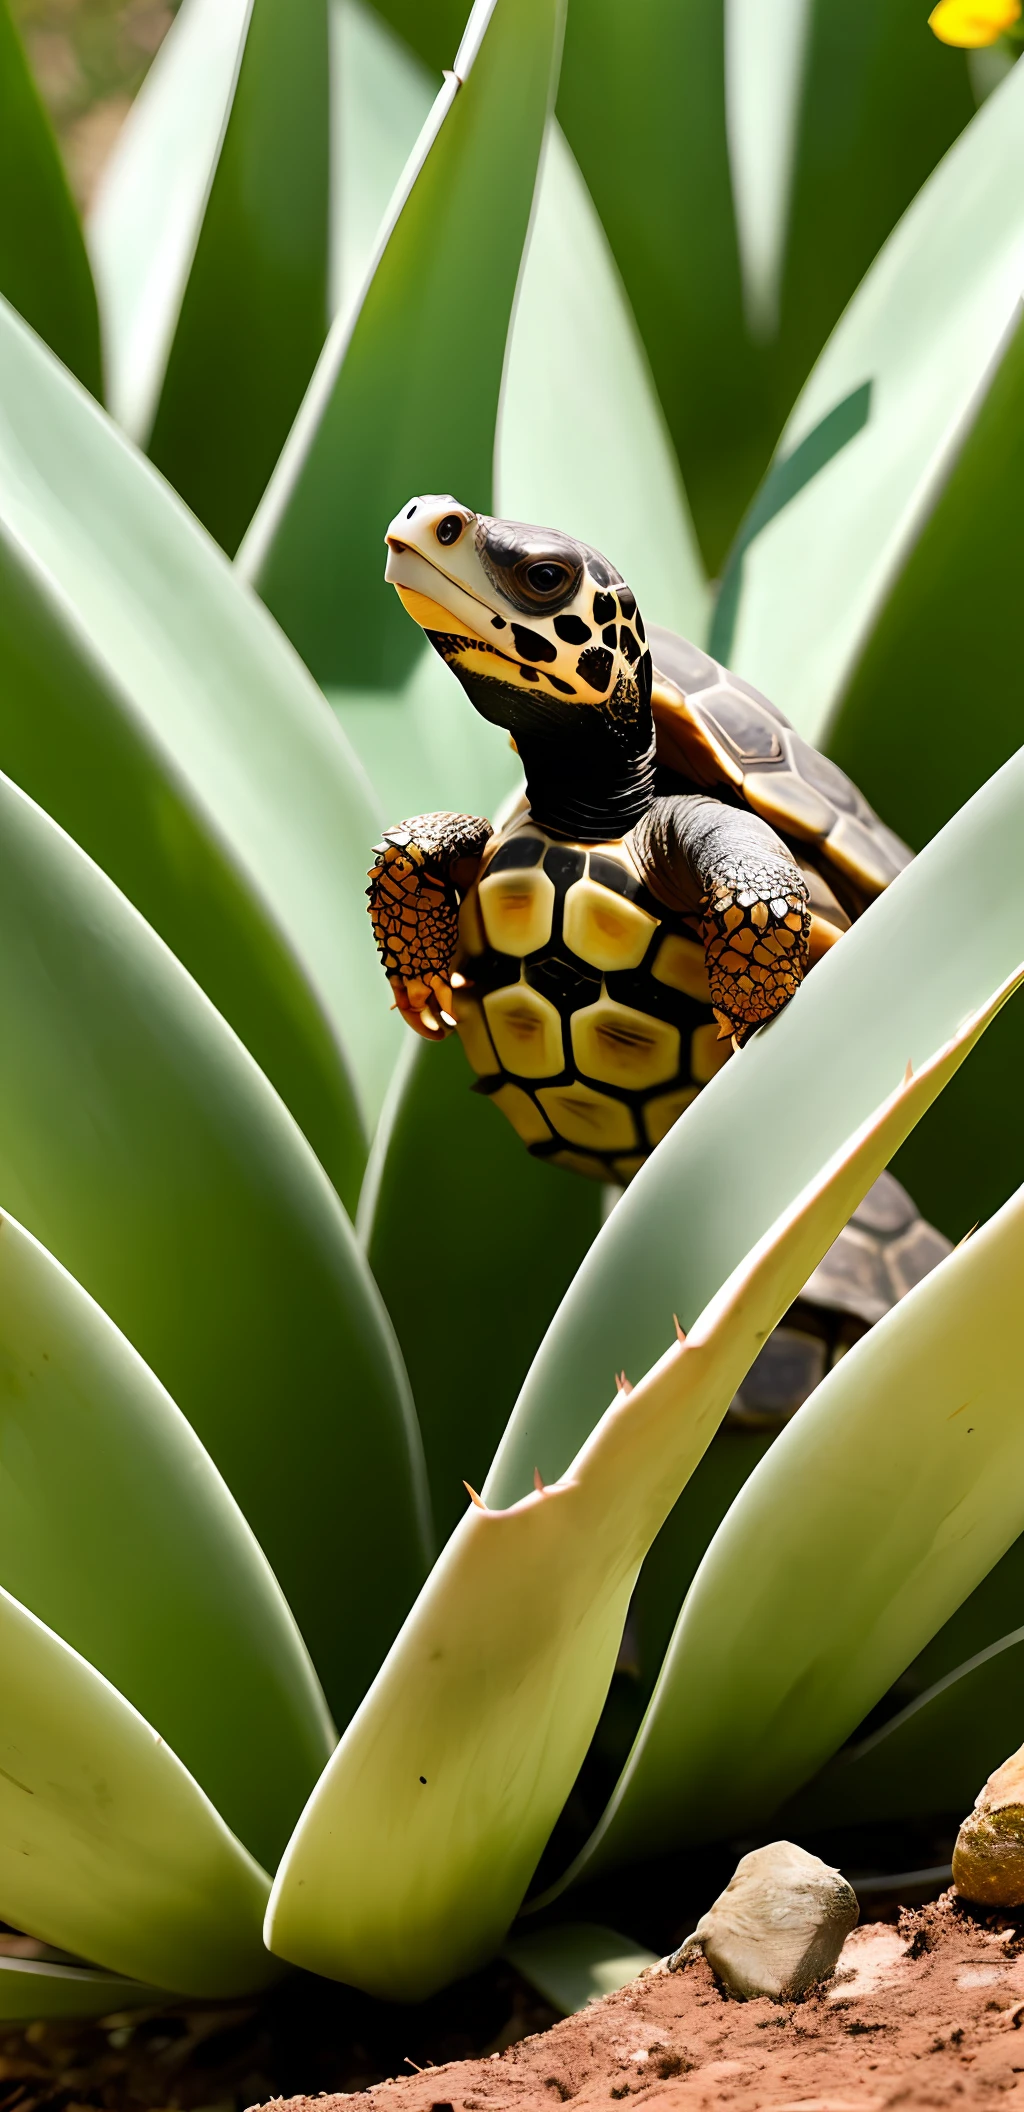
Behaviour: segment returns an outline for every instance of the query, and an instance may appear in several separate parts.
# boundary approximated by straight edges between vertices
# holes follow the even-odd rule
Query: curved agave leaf
[[[554,524],[605,551],[628,579],[647,617],[692,637],[703,637],[708,609],[708,593],[669,435],[609,246],[571,151],[554,121],[549,128],[528,251],[516,303],[502,397],[496,460],[497,510],[510,518]],[[559,315],[557,357],[552,358],[552,318]]]
[[[168,1742],[251,1853],[272,1868],[334,1742],[323,1698],[279,1586],[242,1516],[189,1425],[128,1342],[58,1263],[9,1216],[0,1224],[0,1583],[116,1687]]]
[[[6,1592],[0,1591],[0,1675],[4,1698],[0,1753],[0,1913],[16,1927],[136,1979],[199,1996],[248,1992],[267,1984],[275,1972],[260,1943],[260,1923],[269,1879],[230,1832],[171,1749],[105,1679]]]
[[[699,1319],[686,1344],[676,1343],[638,1385],[607,1410],[562,1479],[500,1512],[472,1503],[433,1570],[382,1670],[320,1779],[280,1865],[268,1910],[265,1940],[280,1956],[390,1998],[416,1999],[482,1962],[501,1942],[586,1752],[610,1681],[633,1584],[647,1549],[709,1441],[759,1347],[894,1147],[955,1069],[1005,993],[1001,993],[852,1136],[739,1266]]]
[[[686,1327],[738,1261],[837,1145],[851,1122],[863,1118],[905,1066],[956,1031],[957,1023],[1014,969],[1021,948],[1020,903],[1024,880],[1024,751],[983,788],[815,968],[788,1007],[706,1086],[634,1181],[596,1241],[553,1322],[524,1388],[484,1492],[489,1502],[509,1503],[529,1489],[535,1464],[547,1480],[562,1472],[601,1412],[611,1372],[646,1370],[671,1339],[673,1311]]]
[[[0,1198],[100,1303],[181,1406],[245,1513],[289,1599],[340,1723],[365,1690],[422,1577],[425,1561],[422,1467],[414,1415],[393,1336],[346,1215],[283,1105],[194,983],[102,873],[22,793],[0,779]],[[348,1506],[339,1532],[339,1498]]]
[[[103,392],[97,302],[81,230],[55,138],[15,28],[7,0],[0,0],[0,291],[97,397]]]
[[[166,1991],[85,1966],[0,1956],[0,2018],[6,2023],[27,2022],[56,2017],[108,2016],[126,2009],[159,2005],[169,1999]]]
[[[320,681],[354,688],[399,687],[422,649],[418,634],[383,578],[382,535],[389,521],[410,492],[453,488],[478,509],[489,508],[494,431],[507,332],[558,57],[561,0],[477,0],[451,74],[447,76],[395,200],[379,258],[356,314],[335,324],[282,459],[240,552],[240,563]],[[391,738],[402,739],[401,720],[393,720]]]
[[[377,1109],[400,1028],[391,1018],[363,900],[368,856],[380,819],[364,777],[319,694],[270,620],[171,492],[10,311],[0,303],[0,764],[98,860],[178,953],[278,1087],[344,1196],[355,1201],[363,1153],[345,1060],[348,1040],[369,1110]]]
[[[877,258],[812,373],[787,426],[771,471],[742,525],[723,582],[713,628],[714,647],[772,695],[809,738],[819,740],[977,415],[1016,319],[1024,260],[1024,74],[1015,68],[934,172]]]
[[[332,171],[330,303],[332,314],[349,313],[357,302],[373,260],[387,208],[432,105],[438,84],[435,73],[422,64],[365,0],[329,0]],[[462,16],[443,57],[447,60],[456,48]]]
[[[317,359],[327,328],[329,117],[327,66],[327,0],[185,0],[117,144],[98,199],[91,237],[106,323],[113,409],[227,550],[234,550],[258,502]]]
[[[434,1049],[410,1035],[407,1059],[400,1064],[376,1138],[360,1203],[359,1225],[372,1271],[396,1330],[411,1381],[424,1443],[437,1536],[444,1541],[465,1508],[465,1482],[481,1482],[530,1361],[556,1306],[599,1228],[603,1192],[598,1184],[569,1178],[531,1158],[497,1110],[471,1091],[472,1073],[456,1038]]]
[[[590,2002],[616,1991],[657,1961],[656,1954],[606,1926],[588,1923],[565,1923],[535,1931],[517,1932],[504,1946],[502,1956],[564,2016],[586,2008]]]
[[[626,1858],[761,1823],[838,1748],[901,1670],[1024,1528],[1024,1427],[1021,1422],[1017,1316],[1024,1251],[1024,1193],[1022,1189],[989,1224],[940,1264],[832,1369],[748,1480],[715,1537],[692,1586],[636,1746],[600,1826],[573,1867],[573,1878]]]
[[[984,1780],[1024,1740],[1024,1687],[1020,1678],[1024,1659],[1024,1628],[1017,1628],[948,1674],[872,1735],[840,1753],[787,1809],[786,1818],[805,1832],[823,1826],[860,1824],[940,1813],[963,1814],[971,1805]]]

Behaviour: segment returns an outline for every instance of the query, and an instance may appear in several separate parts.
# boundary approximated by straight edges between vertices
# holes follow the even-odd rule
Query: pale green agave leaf
[[[861,1824],[939,1813],[963,1816],[986,1779],[1024,1740],[1024,1690],[1020,1679],[1024,1660],[1024,1628],[1017,1627],[944,1677],[865,1739],[839,1753],[788,1807],[785,1819],[805,1832],[823,1826]]]
[[[1024,891],[1024,752],[1010,762],[972,799],[814,969],[785,1010],[707,1085],[634,1180],[597,1239],[556,1316],[524,1387],[484,1491],[489,1503],[508,1504],[529,1490],[535,1466],[549,1480],[562,1473],[603,1410],[610,1374],[624,1368],[629,1375],[647,1370],[672,1339],[672,1314],[686,1326],[857,1121],[866,1119],[910,1061],[916,1065],[1013,973],[1022,949],[1020,904]]]
[[[330,306],[333,315],[348,314],[358,301],[375,254],[388,207],[435,99],[438,83],[436,75],[424,65],[365,0],[330,0],[331,166]]]
[[[341,1204],[281,1101],[190,977],[98,867],[14,786],[0,783],[0,1199],[98,1302],[178,1403],[239,1503],[295,1613],[338,1722],[343,1722],[368,1685],[419,1584],[427,1558],[422,1458],[408,1387],[387,1317]],[[347,1504],[345,1530],[338,1532],[338,1501]]]
[[[94,856],[184,961],[278,1087],[345,1198],[355,1202],[363,1149],[347,1069],[352,1054],[368,1115],[375,1114],[401,1029],[390,1013],[363,899],[369,855],[381,818],[363,773],[317,690],[272,622],[178,499],[17,318],[0,303],[0,764]]]
[[[557,123],[549,126],[530,237],[516,302],[501,403],[496,456],[496,510],[507,517],[555,526],[605,552],[628,580],[647,618],[699,640],[707,627],[708,593],[668,431],[616,265],[575,159]],[[557,352],[553,353],[552,316],[558,315]]]
[[[502,1955],[553,2006],[567,2016],[624,1986],[657,1961],[657,1955],[605,1925],[589,1923],[566,1923],[534,1931],[517,1930],[504,1945]]]
[[[746,320],[752,338],[770,341],[778,332],[801,101],[814,8],[813,0],[780,0],[768,11],[756,0],[724,0],[726,127]]]
[[[415,2000],[477,1965],[498,1947],[522,1899],[540,1854],[583,1759],[609,1686],[631,1593],[644,1555],[717,1427],[755,1353],[892,1151],[955,1069],[1006,993],[1002,991],[855,1132],[734,1272],[691,1331],[605,1413],[561,1479],[501,1511],[471,1504],[436,1565],[366,1699],[320,1779],[280,1864],[267,1916],[266,1941],[279,1956],[384,1996]]]
[[[632,1754],[600,1826],[572,1868],[573,1878],[622,1860],[760,1824],[841,1745],[907,1664],[1024,1528],[1024,1425],[1020,1416],[1019,1303],[1024,1251],[1023,1191],[901,1301],[833,1368],[753,1472],[715,1536],[687,1596],[657,1687]]]
[[[102,369],[96,296],[79,222],[54,134],[11,16],[9,0],[0,0],[0,291],[97,397],[102,394]]]
[[[0,1218],[0,1563],[0,1584],[115,1685],[164,1737],[252,1853],[272,1869],[334,1743],[327,1707],[280,1587],[229,1492],[187,1422],[129,1343],[63,1268],[10,1215]]]
[[[383,577],[383,532],[403,501],[415,492],[453,489],[480,511],[489,509],[493,442],[507,332],[554,81],[561,33],[561,0],[477,0],[451,74],[446,77],[394,199],[377,260],[359,304],[335,323],[284,453],[240,553],[240,563],[322,683],[366,690],[399,688],[422,650],[422,641]],[[402,739],[402,716],[387,706],[392,739]]]
[[[46,2018],[108,2016],[133,2008],[158,2006],[173,1999],[167,1991],[86,1966],[0,1956],[0,2018],[6,2023],[30,2022]]]
[[[438,1539],[445,1540],[465,1508],[465,1481],[481,1483],[529,1364],[554,1310],[600,1226],[603,1193],[599,1184],[574,1178],[531,1157],[506,1121],[472,1088],[473,1076],[457,1036],[436,1048],[409,1032],[406,1058],[399,1064],[373,1147],[360,1200],[358,1228],[406,1361],[423,1439]],[[444,1222],[431,1240],[414,1237],[426,1197],[444,1197]]]
[[[19,1929],[119,1973],[191,1995],[229,1995],[258,1989],[275,1976],[260,1942],[260,1921],[270,1881],[230,1831],[168,1745],[104,1678],[5,1591],[0,1591],[0,1670],[4,1699],[0,1748],[0,1915]]]
[[[106,170],[91,233],[111,362],[111,401],[131,431],[227,550],[234,550],[256,506],[316,362],[327,328],[329,152],[326,0],[184,0]]]
[[[880,252],[816,365],[783,434],[773,466],[742,525],[724,577],[712,632],[713,647],[773,697],[809,738],[821,741],[853,667],[939,494],[983,400],[1017,316],[1024,265],[1024,74],[1015,68],[942,160]]]

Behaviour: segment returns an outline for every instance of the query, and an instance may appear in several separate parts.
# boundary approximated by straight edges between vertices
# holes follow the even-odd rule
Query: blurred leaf
[[[872,267],[819,361],[782,438],[778,455],[726,574],[714,630],[715,647],[778,702],[810,740],[820,739],[929,515],[934,509],[1016,321],[1024,253],[1024,69],[1016,69],[978,114],[925,186]],[[867,420],[842,419],[856,400],[864,406]],[[729,634],[738,590],[735,636]]]
[[[760,1824],[840,1746],[901,1670],[1024,1528],[1024,1426],[1021,1421],[1017,1315],[1024,1254],[1023,1189],[994,1220],[950,1255],[847,1353],[793,1418],[741,1491],[710,1547],[684,1605],[649,1711],[614,1798],[573,1874]]]
[[[287,447],[239,556],[243,566],[320,681],[359,688],[400,686],[422,649],[422,639],[383,578],[383,531],[411,493],[453,489],[478,511],[490,507],[492,453],[506,338],[560,44],[561,0],[477,0],[452,74],[447,76],[398,195],[381,259],[355,316],[336,321]]]
[[[913,843],[923,843],[1024,739],[1024,645],[1019,618],[1020,551],[1024,538],[1024,326],[1018,323],[995,370],[932,512],[888,594],[849,679],[828,746],[892,826]],[[956,1237],[1004,1201],[1024,1146],[1020,1080],[1024,1051],[1024,1021],[1012,1012],[985,1051],[983,1074],[973,1081],[968,1108],[961,1093],[929,1121],[925,1134],[908,1148],[900,1168],[922,1206]]]
[[[858,0],[854,7],[835,0],[809,0],[803,85],[793,143],[793,170],[781,291],[776,399],[781,423],[820,350],[886,238],[942,156],[972,118],[975,106],[966,67],[928,33],[919,0]]]
[[[167,1741],[253,1855],[272,1868],[334,1742],[322,1695],[276,1580],[243,1518],[191,1429],[142,1360],[68,1274],[9,1216],[0,1221],[0,1573],[2,1585],[115,1685]]]
[[[787,1808],[787,1816],[805,1832],[824,1825],[850,1825],[942,1814],[964,1815],[988,1776],[1024,1739],[1024,1628],[1017,1628],[962,1664],[869,1737],[841,1752]]]
[[[0,2017],[5,2023],[30,2022],[44,2018],[106,2016],[135,2007],[147,2007],[167,2001],[167,1993],[138,1981],[121,1978],[87,1967],[0,1956]]]
[[[268,1879],[231,1833],[167,1744],[105,1680],[5,1591],[0,1593],[0,1669],[4,1698],[0,1774],[0,1914],[20,1929],[132,1977],[197,1996],[237,1994],[262,1987],[275,1975],[259,1939]]]
[[[435,1049],[410,1034],[408,1055],[400,1066],[375,1143],[360,1204],[360,1225],[369,1261],[404,1353],[422,1432],[438,1539],[445,1540],[465,1508],[464,1480],[481,1483],[527,1369],[555,1308],[599,1227],[603,1194],[600,1184],[571,1179],[531,1158],[505,1119],[471,1090],[473,1076],[456,1036]],[[416,1225],[443,1197],[443,1215],[426,1238]]]
[[[367,857],[381,820],[362,772],[288,645],[172,493],[0,303],[0,764],[96,858],[179,955],[279,1088],[345,1198],[355,1203],[364,1150],[345,1060],[349,1040],[368,1108],[375,1113],[402,1030],[392,1018],[365,910]]]
[[[964,1663],[999,1640],[1007,1631],[1006,1624],[1024,1611],[1024,1537],[1019,1538],[910,1663],[894,1687],[894,1694],[908,1704]]]
[[[100,1303],[186,1414],[240,1504],[295,1612],[339,1724],[364,1692],[424,1573],[424,1498],[418,1434],[394,1338],[345,1213],[293,1122],[252,1061],[184,971],[99,870],[23,794],[0,782],[0,1199]]]
[[[490,820],[523,781],[523,771],[509,739],[472,709],[458,679],[428,646],[417,657],[403,685],[385,696],[376,688],[329,688],[327,694],[345,736],[366,770],[389,822],[434,809],[484,814]],[[416,645],[416,628],[409,616],[400,611]],[[378,979],[388,1001],[387,987],[378,967]]]
[[[96,396],[102,396],[101,352],[96,297],[76,209],[70,193],[59,150],[14,25],[7,0],[0,0],[0,291]]]
[[[497,510],[507,517],[557,526],[606,552],[628,580],[641,606],[662,624],[699,639],[707,626],[708,594],[668,431],[614,261],[582,177],[558,125],[550,124],[527,257],[518,293],[501,406],[496,466]],[[558,356],[552,357],[552,318],[558,314]]]
[[[530,1933],[517,1933],[506,1942],[502,1954],[551,2005],[567,2016],[625,1985],[658,1960],[655,1954],[608,1927],[589,1923],[566,1923]]]
[[[110,345],[111,401],[118,415],[226,549],[233,552],[259,500],[316,362],[327,328],[329,125],[326,0],[185,0],[111,158],[95,213],[93,246]]]
[[[623,7],[620,0],[571,0],[557,111],[611,245],[641,334],[680,462],[708,571],[715,575],[737,519],[769,456],[777,428],[766,367],[746,330],[725,121],[724,0],[646,0],[642,7]],[[652,606],[647,620],[663,620]]]
[[[425,68],[365,0],[329,0],[332,170],[330,303],[332,314],[349,313],[357,303],[375,253],[388,206],[434,100],[438,83],[434,70]],[[458,42],[457,30],[444,59],[449,64]]]
[[[851,1134],[735,1271],[692,1330],[604,1414],[561,1480],[501,1512],[472,1503],[427,1581],[383,1669],[320,1779],[279,1867],[265,1926],[268,1944],[289,1960],[390,1998],[416,1999],[481,1963],[502,1940],[585,1754],[611,1678],[632,1588],[644,1553],[704,1450],[758,1349],[907,1129],[956,1068],[1003,992]]]
[[[437,71],[450,67],[465,26],[469,0],[431,0],[426,8],[421,0],[375,0],[376,11],[399,32],[427,66]]]
[[[672,1340],[672,1314],[687,1327],[742,1256],[905,1068],[954,1032],[959,1021],[1012,972],[1023,949],[1019,906],[1024,883],[1024,752],[993,778],[818,964],[785,1010],[705,1087],[635,1179],[596,1241],[555,1317],[521,1394],[484,1492],[490,1502],[509,1503],[529,1489],[535,1464],[547,1480],[561,1473],[601,1413],[611,1372],[646,1370]],[[1024,1177],[1024,1164],[1015,1169],[1008,1154],[1007,1178]]]

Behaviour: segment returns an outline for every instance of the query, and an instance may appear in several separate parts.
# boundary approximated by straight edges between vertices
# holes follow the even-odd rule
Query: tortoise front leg
[[[724,1031],[744,1036],[776,1013],[796,991],[807,967],[810,920],[807,883],[782,840],[755,814],[702,795],[679,795],[658,800],[632,833],[637,857],[650,890],[671,906],[700,918],[713,1005]]]
[[[379,952],[399,1009],[409,1025],[430,1041],[444,1038],[454,1025],[451,971],[457,944],[459,897],[472,883],[491,832],[489,821],[461,814],[438,812],[417,816],[386,830],[374,853],[376,862],[369,874],[369,911]]]

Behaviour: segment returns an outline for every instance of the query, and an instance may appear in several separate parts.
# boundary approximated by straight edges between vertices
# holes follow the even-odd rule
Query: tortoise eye
[[[568,568],[562,564],[554,561],[538,561],[531,564],[526,568],[525,577],[531,588],[539,595],[548,595],[562,590],[569,582],[571,575]]]
[[[460,517],[452,514],[442,518],[435,530],[436,539],[444,546],[450,546],[457,542],[462,534],[465,523]]]

